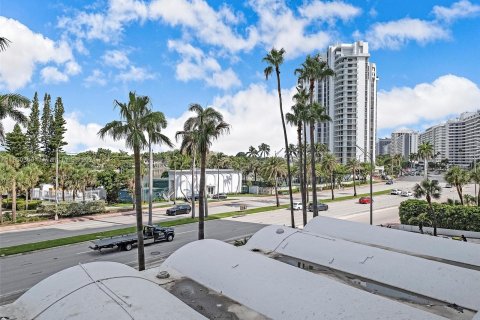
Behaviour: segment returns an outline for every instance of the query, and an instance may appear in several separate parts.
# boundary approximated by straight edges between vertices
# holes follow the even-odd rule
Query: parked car
[[[392,189],[391,191],[391,195],[401,195],[402,191],[399,189]]]
[[[401,194],[402,197],[411,197],[413,195],[411,191],[403,191]]]
[[[302,210],[303,206],[302,207],[302,202],[293,202],[293,210]]]
[[[452,188],[452,184],[448,183],[445,185],[445,188]]]
[[[225,199],[227,198],[227,194],[223,193],[218,193],[220,194],[214,194],[212,197],[212,199]]]
[[[391,180],[389,180],[385,183],[388,185],[392,185],[394,183],[393,180],[389,179]]]
[[[192,199],[192,195],[190,194],[189,194],[185,196],[184,199],[186,201],[190,201]],[[194,194],[194,199],[195,201],[199,200],[199,194],[197,193]]]
[[[318,212],[319,211],[327,211],[328,209],[328,205],[323,203],[318,202],[317,205]],[[308,211],[311,212],[313,212],[313,203],[309,203],[308,207]]]
[[[188,204],[180,204],[168,209],[167,208],[166,214],[169,215],[174,216],[180,214],[189,214],[191,210],[191,206]]]
[[[359,199],[359,203],[362,204],[368,204],[374,201],[369,197],[362,197]]]

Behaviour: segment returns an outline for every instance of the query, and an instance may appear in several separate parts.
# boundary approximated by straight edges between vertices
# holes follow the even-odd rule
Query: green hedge
[[[34,210],[42,204],[42,200],[29,200],[28,202],[28,206],[27,210]],[[17,210],[25,210],[25,200],[23,199],[17,199],[16,206]],[[8,210],[12,209],[12,199],[5,199],[7,200],[3,200],[2,205],[3,203],[3,208]]]
[[[437,227],[442,228],[480,232],[480,207],[472,206],[473,207],[466,206],[452,205],[436,203],[432,203],[433,208],[437,218]],[[433,217],[429,210],[428,203],[423,200],[412,200],[403,201],[400,205],[399,210],[400,223],[405,224],[409,224],[408,222],[410,218],[415,217],[422,213],[427,213],[429,219],[433,221]]]
[[[61,217],[67,217],[80,216],[90,214],[100,213],[105,212],[105,201],[101,200],[96,201],[86,202],[62,202],[58,204],[58,215]],[[48,203],[42,205],[37,208],[37,212],[49,214],[53,216],[56,212],[55,203]]]
[[[279,190],[278,193],[280,195],[287,195],[289,194],[289,190]],[[299,187],[292,187],[292,193],[300,192],[299,191]]]

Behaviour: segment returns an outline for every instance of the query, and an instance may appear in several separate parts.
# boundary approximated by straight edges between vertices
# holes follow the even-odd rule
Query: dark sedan
[[[180,214],[189,214],[191,210],[191,206],[187,204],[180,204],[168,209],[167,208],[166,214],[172,216],[174,216]]]
[[[328,205],[323,203],[318,202],[317,205],[318,212],[319,211],[327,211],[328,209]],[[308,207],[308,211],[311,212],[313,212],[313,203],[309,203]]]

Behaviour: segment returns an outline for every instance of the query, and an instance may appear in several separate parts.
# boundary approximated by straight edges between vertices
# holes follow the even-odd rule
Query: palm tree
[[[282,65],[284,60],[283,56],[285,52],[283,48],[279,50],[272,48],[270,52],[261,60],[269,65],[264,69],[264,73],[267,80],[270,75],[275,71],[277,80],[277,89],[279,101],[279,105],[282,124],[283,131],[284,135],[285,151],[286,155],[288,176],[288,182],[290,203],[291,219],[291,227],[295,228],[294,216],[293,203],[292,184],[290,164],[290,155],[289,146],[286,128],[284,115],[283,111],[281,91],[280,76],[280,65]]]
[[[334,177],[335,169],[337,165],[337,161],[335,157],[332,153],[325,153],[321,161],[321,165],[324,171],[329,174],[331,185],[331,198],[333,201],[334,197],[334,185],[335,181]]]
[[[277,208],[280,204],[279,202],[278,191],[278,178],[283,177],[288,174],[288,170],[286,170],[286,164],[283,158],[277,157],[270,157],[266,159],[263,165],[262,170],[263,175],[265,175],[268,180],[273,180],[276,199],[276,204]]]
[[[12,118],[14,121],[24,126],[28,123],[28,118],[18,109],[23,108],[28,108],[30,103],[29,99],[19,94],[0,94],[0,143],[3,143],[5,138],[4,133],[4,129],[3,125],[1,121],[8,117]]]
[[[457,166],[452,166],[447,172],[444,177],[446,181],[456,187],[457,193],[458,193],[461,204],[464,205],[463,196],[463,186],[469,183],[470,179],[469,172]]]
[[[14,185],[15,181],[16,169],[7,163],[4,158],[0,156],[0,172],[3,174],[0,174],[0,223],[3,224],[3,214],[2,210],[3,202],[3,193],[5,193],[11,190]]]
[[[476,168],[474,168],[470,173],[471,180],[476,184],[480,184],[480,170],[479,170]],[[477,206],[480,206],[480,187],[478,190],[478,194],[476,195],[477,201]]]
[[[305,89],[297,87],[297,92],[293,98],[296,103],[292,108],[292,113],[287,113],[286,118],[287,122],[291,125],[297,125],[297,130],[299,165],[300,188],[302,200],[302,209],[303,225],[305,226],[307,222],[307,202],[306,195],[307,191],[306,180],[306,166],[304,169],[303,153],[304,147],[302,143],[302,130],[303,124],[306,118],[306,112],[308,95]]]
[[[25,192],[25,210],[28,210],[28,198],[29,190],[37,185],[40,178],[41,173],[42,173],[40,169],[37,165],[33,164],[29,164],[19,170],[18,175],[17,181],[19,189],[23,189]]]
[[[148,217],[148,225],[152,225],[153,207],[153,157],[152,144],[165,144],[172,148],[174,146],[168,137],[160,132],[167,127],[167,120],[162,112],[152,112],[149,116],[148,121],[145,125],[148,137],[149,159],[149,191],[148,200],[149,204]]]
[[[218,194],[219,196],[220,190],[220,167],[223,167],[228,159],[228,157],[224,154],[220,152],[216,153],[211,156],[211,164],[213,168],[217,167],[217,188],[216,186],[217,199],[219,199]]]
[[[352,175],[354,191],[354,195],[355,197],[357,196],[356,185],[356,181],[357,171],[361,165],[360,161],[359,160],[355,158],[352,158],[347,161],[347,165],[351,171]]]
[[[424,179],[428,179],[427,168],[428,170],[428,160],[432,158],[434,154],[433,145],[430,144],[430,142],[424,142],[418,147],[418,151],[417,153],[418,157],[424,160]]]
[[[428,218],[428,214],[424,212],[415,217],[411,217],[408,221],[409,224],[418,224],[419,228],[421,234],[424,234],[423,227],[425,224],[430,225],[432,225],[432,221]]]
[[[416,184],[413,189],[414,197],[419,198],[425,196],[429,207],[430,213],[433,218],[434,237],[437,235],[437,217],[432,205],[432,199],[439,199],[441,195],[441,188],[437,180],[432,180],[424,179],[420,184]]]
[[[314,145],[315,137],[314,131],[315,127],[315,122],[324,122],[332,120],[325,114],[325,110],[318,104],[314,106],[313,98],[315,83],[316,81],[320,82],[327,77],[334,75],[334,71],[330,69],[325,61],[321,60],[320,55],[312,56],[308,55],[304,63],[302,63],[302,67],[295,70],[295,74],[299,76],[299,80],[307,82],[309,86],[310,110],[308,118],[310,128],[311,168],[313,213],[314,217],[318,216],[316,183],[315,164],[316,166]]]
[[[134,155],[134,171],[136,211],[136,222],[138,241],[138,255],[139,271],[145,270],[145,261],[144,248],[141,194],[142,190],[141,179],[141,165],[140,152],[149,143],[144,133],[147,129],[149,124],[155,116],[149,107],[151,99],[147,96],[137,96],[135,92],[129,92],[129,103],[123,103],[116,100],[114,102],[116,108],[119,108],[121,120],[117,120],[107,123],[97,134],[102,138],[110,136],[115,140],[119,140],[124,139],[127,147],[133,149]]]
[[[180,149],[180,153],[190,156],[192,160],[191,165],[191,205],[192,209],[191,213],[191,217],[195,219],[195,189],[196,171],[195,164],[197,155],[196,146],[197,148],[197,143],[196,139],[195,132],[184,132],[182,142]]]
[[[187,136],[189,139],[193,137],[193,141],[197,144],[195,149],[200,153],[200,164],[201,170],[200,179],[199,202],[199,231],[198,236],[199,240],[204,239],[204,222],[206,206],[205,204],[206,200],[205,193],[206,181],[205,177],[206,161],[207,156],[213,141],[217,139],[223,134],[229,132],[230,125],[224,121],[221,113],[210,107],[206,108],[205,109],[198,104],[191,104],[188,111],[195,113],[195,116],[190,117],[185,121],[183,131],[178,131],[175,138]]]
[[[250,146],[248,151],[246,153],[247,157],[256,157],[258,156],[258,152],[255,147],[251,146]]]
[[[393,163],[395,163],[398,168],[398,176],[402,175],[401,174],[401,170],[402,168],[401,166],[403,159],[403,158],[402,154],[395,154],[392,158]]]
[[[270,146],[264,143],[263,143],[258,146],[258,152],[260,156],[264,158],[270,154]]]
[[[6,48],[10,45],[8,44],[12,42],[6,38],[2,37],[0,37],[0,52],[6,50]]]
[[[13,169],[13,180],[10,181],[10,186],[12,197],[12,221],[16,223],[16,202],[17,194],[16,196],[17,186],[18,173],[17,171],[20,165],[18,159],[10,154],[6,153],[0,156],[0,163],[4,163],[7,167],[9,167]]]

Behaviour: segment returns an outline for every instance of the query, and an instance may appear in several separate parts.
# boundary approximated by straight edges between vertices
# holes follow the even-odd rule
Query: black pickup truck
[[[92,241],[92,245],[88,247],[93,250],[97,250],[101,251],[101,249],[118,247],[121,251],[122,250],[130,251],[133,247],[138,241],[138,237],[136,233],[132,233],[126,235],[104,238]],[[143,229],[144,243],[146,244],[153,243],[159,241],[172,241],[175,235],[174,228],[148,225],[144,225]]]

